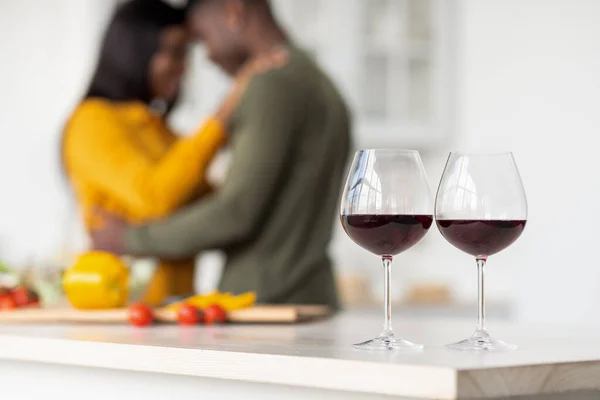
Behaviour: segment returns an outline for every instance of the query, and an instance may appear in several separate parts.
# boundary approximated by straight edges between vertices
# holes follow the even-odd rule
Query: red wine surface
[[[447,241],[459,249],[467,253],[476,257],[487,257],[499,252],[514,243],[523,231],[526,224],[526,220],[437,220],[436,223],[441,233]]]
[[[352,240],[365,249],[377,255],[384,256],[394,256],[410,248],[420,241],[425,235],[432,224],[433,220],[432,215],[343,215],[341,219],[344,230]]]

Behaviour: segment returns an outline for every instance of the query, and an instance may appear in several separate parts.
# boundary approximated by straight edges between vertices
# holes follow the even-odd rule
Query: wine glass
[[[413,150],[361,150],[356,153],[348,175],[341,201],[340,213],[342,226],[350,238],[360,246],[382,258],[384,270],[384,310],[385,316],[383,330],[379,336],[371,340],[354,345],[355,348],[371,350],[420,350],[424,346],[411,343],[396,336],[392,331],[390,287],[392,257],[417,244],[425,235],[433,222],[432,207],[433,203],[429,185],[419,153]]]
[[[488,257],[499,252],[515,242],[524,230],[527,217],[527,200],[518,169],[512,153],[508,152],[493,154],[471,154],[454,152],[449,155],[437,193],[435,211],[437,226],[443,237],[455,247],[475,257],[478,271],[478,323],[475,332],[467,339],[446,346],[461,350],[480,350],[503,351],[516,349],[517,346],[494,339],[486,330],[485,319],[484,271]]]

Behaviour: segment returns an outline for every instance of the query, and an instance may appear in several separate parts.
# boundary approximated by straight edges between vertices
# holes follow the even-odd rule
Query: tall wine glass
[[[503,351],[516,349],[516,346],[492,338],[486,329],[485,314],[484,272],[488,257],[501,251],[516,241],[523,231],[527,220],[527,201],[521,178],[512,153],[508,152],[493,154],[472,154],[452,152],[449,156],[437,193],[435,208],[436,222],[439,230],[446,240],[462,251],[475,257],[478,271],[478,321],[476,330],[470,337],[457,343],[449,344],[448,347],[463,350],[480,350]]]
[[[425,235],[432,224],[432,198],[422,161],[417,151],[409,150],[361,150],[355,154],[352,166],[349,172],[344,192],[342,196],[340,213],[342,226],[350,238],[360,246],[382,258],[384,270],[384,321],[383,330],[379,336],[371,340],[353,345],[357,348],[372,350],[419,350],[424,346],[411,343],[396,336],[392,331],[390,290],[391,280],[391,266],[393,257],[418,243]]]

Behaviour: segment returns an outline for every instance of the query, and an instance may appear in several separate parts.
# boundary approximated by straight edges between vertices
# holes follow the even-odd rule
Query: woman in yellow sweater
[[[64,132],[62,151],[64,164],[88,229],[101,222],[94,217],[94,210],[101,208],[136,224],[164,217],[192,200],[209,193],[210,189],[205,177],[210,162],[227,139],[226,128],[234,109],[253,75],[283,63],[286,55],[276,52],[259,60],[252,60],[239,74],[230,93],[215,114],[190,136],[181,139],[171,131],[165,121],[178,96],[186,61],[188,38],[184,24],[186,12],[171,7],[159,0],[133,0],[118,8],[105,34],[98,63],[87,93],[71,115]],[[145,301],[152,305],[160,304],[168,296],[187,295],[193,291],[194,261],[183,262],[161,262],[145,294]]]

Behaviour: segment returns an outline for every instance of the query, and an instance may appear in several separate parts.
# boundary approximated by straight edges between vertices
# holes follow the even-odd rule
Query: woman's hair
[[[129,0],[117,8],[112,17],[103,38],[99,58],[89,86],[82,100],[90,98],[99,98],[111,101],[139,101],[149,104],[153,100],[150,88],[149,70],[152,58],[159,48],[160,35],[163,29],[169,26],[185,24],[186,11],[169,6],[161,0]],[[63,171],[67,175],[64,161],[64,131],[60,144],[60,158]],[[167,104],[166,115],[174,107],[176,99]]]
[[[149,70],[152,57],[158,51],[161,31],[168,26],[185,24],[185,10],[172,7],[161,0],[131,0],[117,7],[104,36],[97,65],[84,99],[91,98],[101,98],[113,101],[140,101],[148,104],[152,101],[149,81]]]

